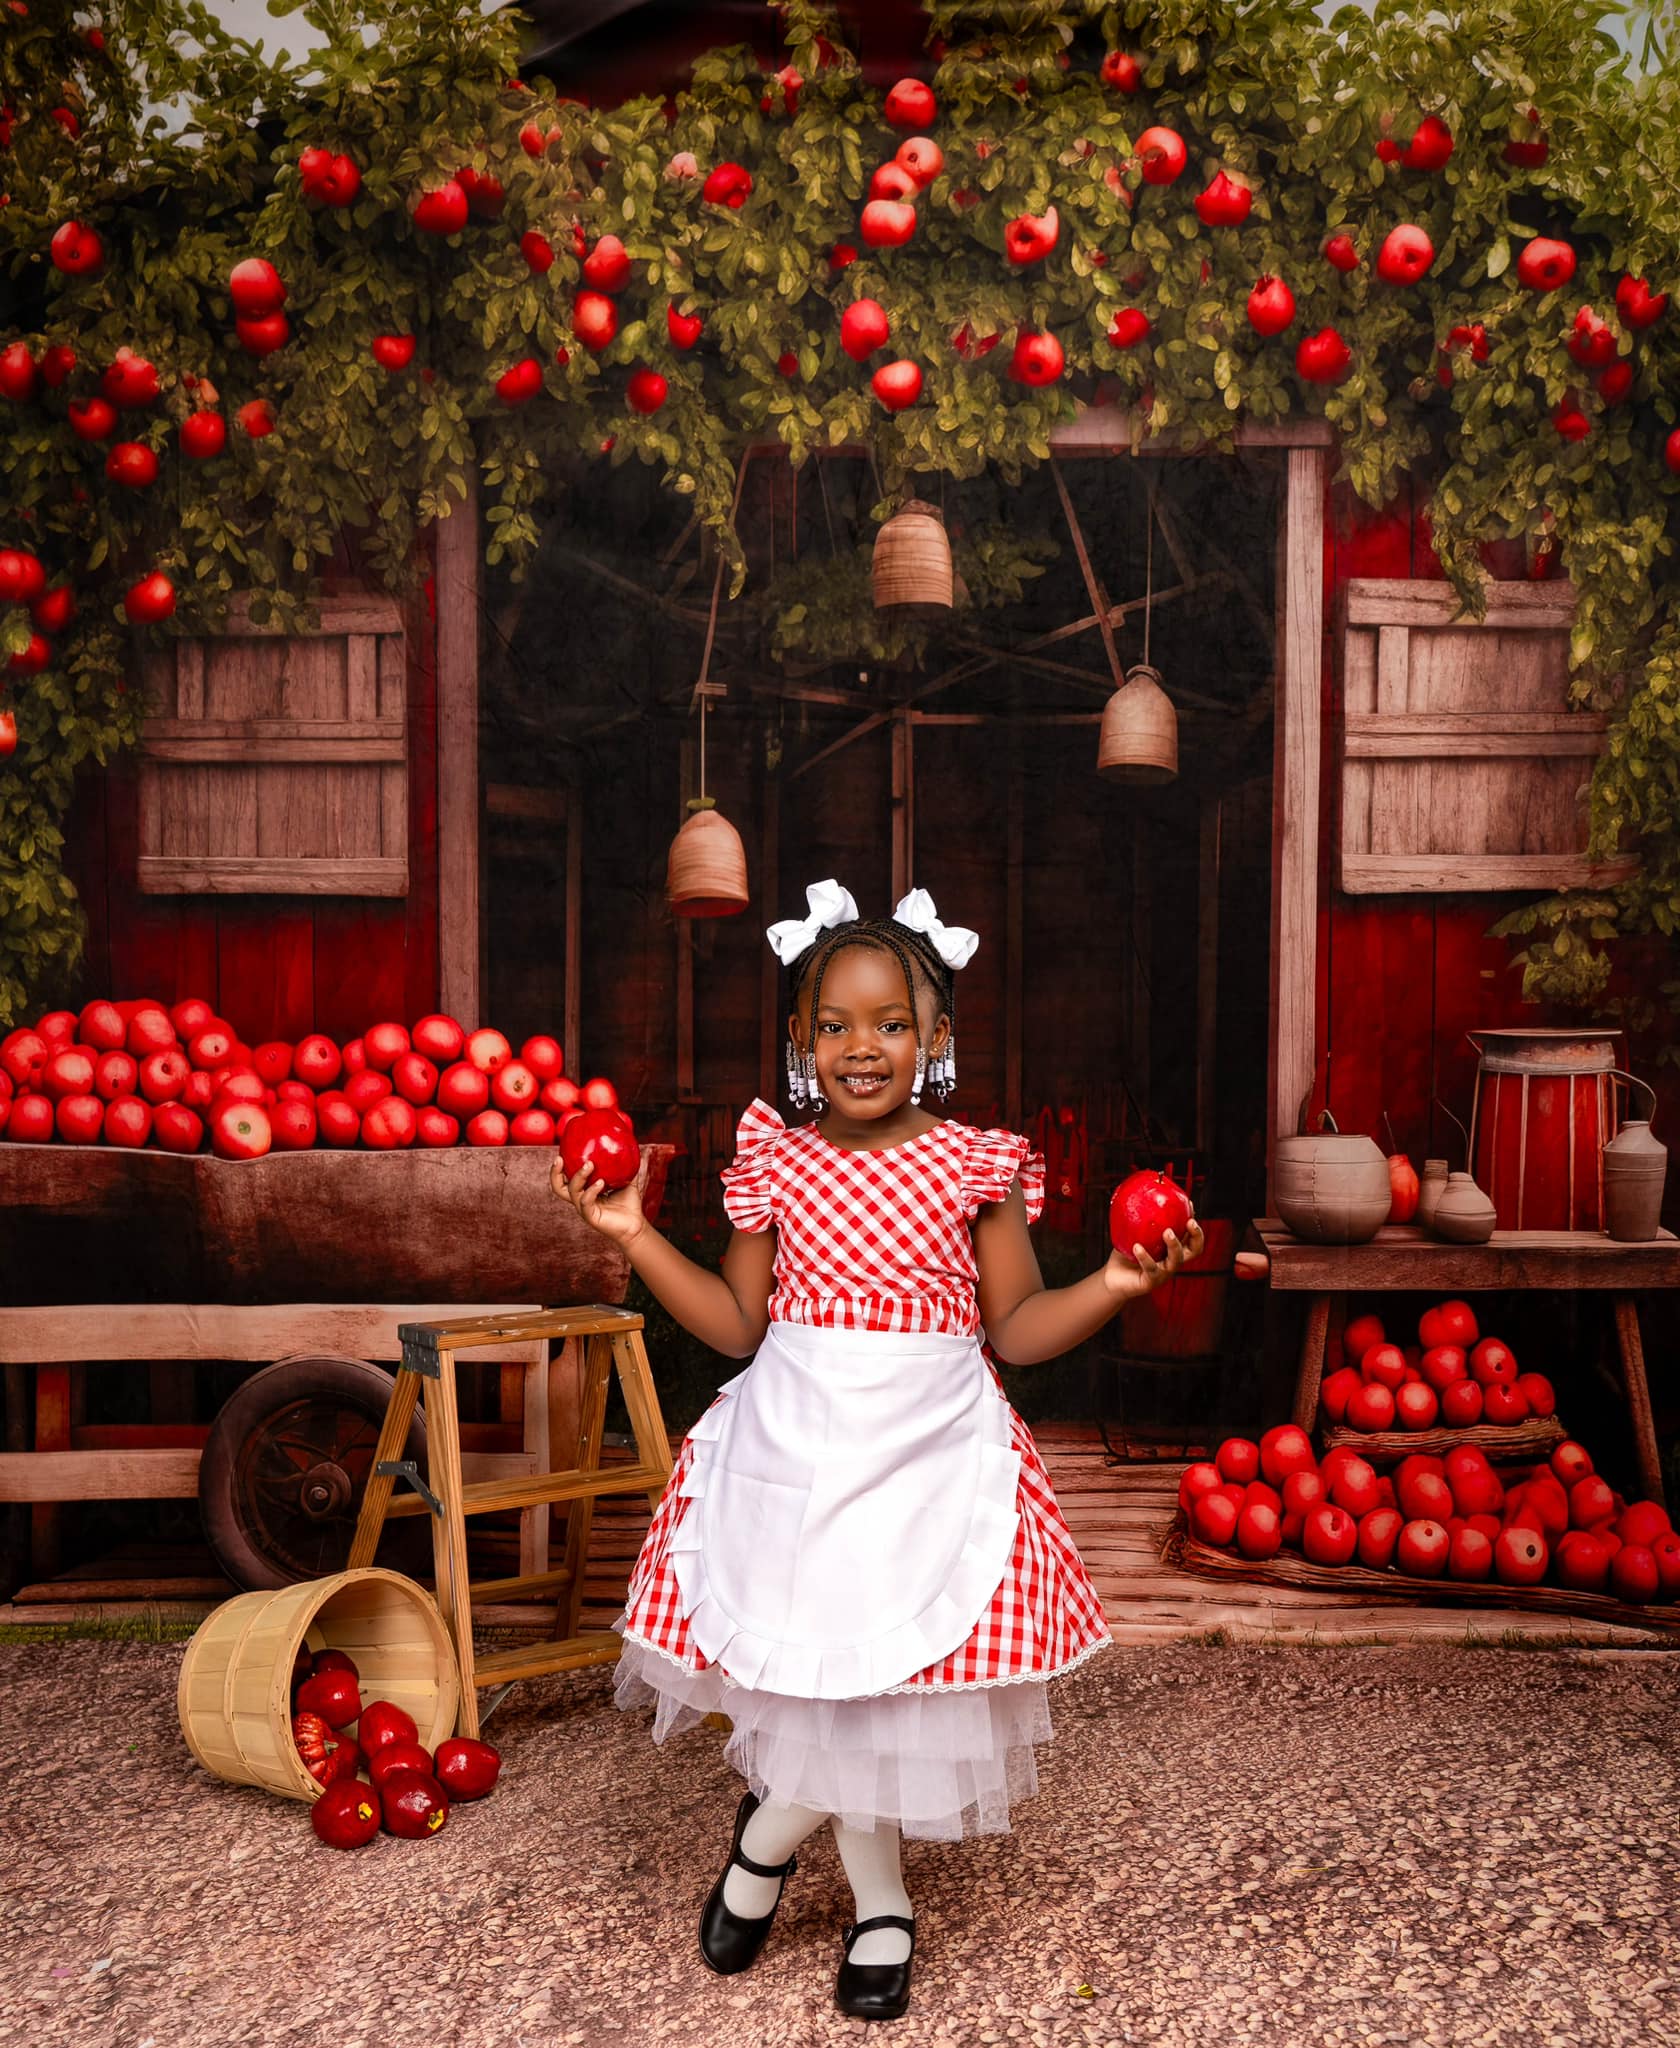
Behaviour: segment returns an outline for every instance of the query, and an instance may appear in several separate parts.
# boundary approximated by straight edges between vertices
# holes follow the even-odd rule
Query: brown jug
[[[1649,1117],[1655,1106],[1655,1092],[1647,1084],[1613,1069],[1613,1077],[1625,1080],[1651,1098],[1646,1119],[1627,1121],[1614,1139],[1601,1149],[1606,1232],[1611,1239],[1623,1242],[1648,1241],[1658,1236],[1666,1170],[1667,1148],[1652,1135]]]
[[[1436,1237],[1448,1242],[1464,1244],[1479,1244],[1489,1241],[1495,1228],[1496,1212],[1493,1202],[1466,1171],[1452,1171],[1434,1209],[1432,1231]]]
[[[1421,1177],[1416,1222],[1426,1232],[1431,1232],[1435,1208],[1446,1185],[1449,1168],[1446,1158],[1429,1158],[1424,1161]]]

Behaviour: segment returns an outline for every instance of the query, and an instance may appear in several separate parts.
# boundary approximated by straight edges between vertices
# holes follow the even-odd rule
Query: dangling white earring
[[[807,1104],[807,1093],[802,1061],[790,1034],[786,1046],[786,1064],[788,1092],[792,1106],[803,1109]]]
[[[953,1046],[955,1040],[948,1035],[944,1048],[933,1060],[931,1072],[931,1085],[935,1098],[942,1102],[952,1093],[955,1083],[955,1072]]]
[[[803,1061],[803,1078],[810,1105],[820,1112],[829,1107],[828,1100],[821,1090],[818,1080],[814,1049],[807,1049]]]
[[[916,1058],[915,1074],[910,1093],[911,1103],[919,1105],[925,1076],[928,1070],[928,1058],[925,1048],[918,1046]]]

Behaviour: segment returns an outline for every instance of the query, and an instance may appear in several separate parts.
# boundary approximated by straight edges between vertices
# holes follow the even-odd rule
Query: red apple
[[[1264,1501],[1253,1501],[1240,1512],[1236,1528],[1237,1547],[1241,1555],[1251,1560],[1263,1560],[1276,1555],[1282,1546],[1282,1525],[1280,1511]]]
[[[466,1036],[461,1027],[451,1016],[433,1014],[419,1020],[412,1029],[411,1038],[412,1049],[430,1059],[441,1068],[460,1059]]]
[[[1440,1414],[1440,1399],[1435,1390],[1420,1381],[1404,1385],[1395,1392],[1394,1399],[1396,1420],[1401,1429],[1426,1430],[1435,1426]]]
[[[1401,162],[1413,170],[1435,171],[1443,168],[1453,152],[1454,142],[1451,132],[1439,117],[1432,114],[1423,117],[1411,140],[1401,151]]]
[[[1437,1579],[1446,1573],[1452,1543],[1443,1522],[1428,1518],[1414,1518],[1406,1521],[1399,1534],[1396,1546],[1395,1561],[1399,1570],[1406,1575]]]
[[[1260,1470],[1260,1454],[1258,1446],[1252,1441],[1241,1437],[1231,1437],[1222,1441],[1215,1451],[1215,1464],[1226,1480],[1245,1486],[1257,1478]]]
[[[1657,1562],[1652,1550],[1646,1545],[1624,1542],[1611,1558],[1609,1570],[1610,1590],[1619,1598],[1630,1603],[1643,1604],[1656,1600],[1660,1589],[1660,1579]]]
[[[1237,1503],[1221,1492],[1207,1492],[1199,1496],[1193,1503],[1189,1512],[1191,1531],[1200,1542],[1217,1547],[1227,1547],[1234,1541],[1240,1512]]]
[[[1618,314],[1624,325],[1636,330],[1650,326],[1661,316],[1668,303],[1668,293],[1651,294],[1645,280],[1624,274],[1617,284],[1615,298]]]
[[[594,290],[606,293],[617,293],[631,278],[631,259],[620,238],[613,234],[604,234],[599,238],[582,264],[582,275],[586,284]]]
[[[1549,1379],[1536,1372],[1519,1373],[1514,1383],[1515,1390],[1525,1398],[1530,1413],[1537,1418],[1552,1417],[1556,1412],[1556,1398],[1555,1391]]]
[[[1469,1355],[1469,1368],[1472,1376],[1485,1387],[1495,1384],[1510,1385],[1515,1381],[1518,1371],[1517,1361],[1507,1346],[1497,1338],[1487,1338],[1477,1343]]]
[[[1530,240],[1519,254],[1516,267],[1518,280],[1525,288],[1546,292],[1561,288],[1576,272],[1576,255],[1572,245],[1562,240],[1537,235]]]
[[[705,202],[724,205],[737,212],[743,207],[753,188],[753,177],[741,164],[726,160],[714,167],[703,182],[701,196]]]
[[[158,623],[172,615],[176,605],[176,595],[173,583],[162,571],[154,571],[131,586],[124,595],[125,615],[134,623]]]
[[[485,1109],[489,1102],[491,1077],[487,1072],[465,1060],[449,1065],[440,1075],[436,1089],[437,1107],[458,1118],[469,1119]]]
[[[1308,1433],[1294,1424],[1281,1424],[1265,1430],[1259,1442],[1260,1468],[1266,1480],[1274,1486],[1282,1486],[1290,1476],[1300,1473],[1316,1473],[1317,1463]]]
[[[704,319],[698,314],[679,314],[674,304],[668,302],[666,310],[667,335],[675,348],[684,351],[692,349],[698,342],[703,331]]]
[[[439,1070],[435,1063],[421,1054],[410,1051],[399,1055],[390,1069],[394,1091],[416,1107],[432,1103],[439,1081]]]
[[[72,219],[60,225],[53,234],[49,246],[49,255],[54,267],[67,275],[79,276],[91,274],[100,268],[104,257],[103,243],[97,232]]]
[[[1389,1507],[1376,1507],[1360,1518],[1357,1527],[1357,1555],[1360,1564],[1370,1569],[1384,1569],[1393,1564],[1397,1544],[1405,1519],[1396,1509]]]
[[[1378,1384],[1391,1390],[1398,1388],[1404,1379],[1407,1361],[1400,1347],[1385,1343],[1372,1346],[1363,1354],[1360,1366],[1361,1377],[1364,1381]]]
[[[1362,1381],[1349,1397],[1346,1412],[1346,1426],[1361,1431],[1385,1431],[1394,1427],[1396,1411],[1394,1393],[1379,1382]]]
[[[1346,373],[1352,360],[1352,352],[1333,326],[1325,326],[1312,335],[1303,337],[1296,348],[1296,371],[1305,381],[1329,384],[1339,382]]]
[[[564,1062],[562,1049],[558,1041],[551,1036],[535,1035],[525,1040],[519,1055],[521,1061],[536,1077],[541,1084],[562,1075]]]
[[[301,1151],[314,1147],[318,1134],[318,1112],[312,1096],[308,1103],[294,1098],[279,1099],[269,1111],[273,1150],[278,1151]]]
[[[890,322],[884,308],[875,299],[865,298],[853,302],[842,313],[840,328],[841,347],[852,360],[861,362],[887,341],[890,333]]]
[[[458,1119],[431,1105],[418,1108],[416,1122],[416,1145],[428,1148],[441,1148],[453,1146],[459,1139],[460,1124]]]
[[[1633,1503],[1617,1518],[1617,1533],[1624,1543],[1651,1547],[1662,1535],[1674,1533],[1667,1511],[1655,1501],[1641,1500]]]
[[[287,297],[287,288],[273,264],[262,258],[246,258],[234,266],[228,280],[229,296],[236,314],[247,317],[268,314],[278,309]]]
[[[1189,1465],[1180,1480],[1178,1492],[1178,1505],[1187,1511],[1201,1495],[1216,1490],[1223,1480],[1216,1464],[1208,1461],[1199,1461]]]
[[[1446,1426],[1460,1428],[1473,1426],[1480,1422],[1483,1411],[1484,1396],[1482,1386],[1466,1377],[1449,1384],[1440,1394],[1442,1419]]]
[[[931,184],[944,168],[944,154],[939,145],[930,137],[918,135],[906,138],[895,151],[895,161],[910,174],[918,189],[924,189]]]
[[[471,1117],[465,1127],[467,1145],[475,1147],[500,1147],[507,1145],[509,1133],[508,1119],[501,1111],[486,1109]]]
[[[618,314],[615,302],[603,293],[585,290],[578,293],[574,299],[572,309],[572,332],[577,341],[594,354],[606,350],[618,331]]]
[[[324,1147],[341,1148],[353,1146],[359,1137],[361,1117],[342,1092],[330,1089],[318,1095],[316,1105],[319,1141]]]
[[[432,188],[423,190],[416,195],[410,210],[415,227],[425,233],[445,236],[458,232],[467,225],[469,204],[466,192],[456,178],[448,178]]]
[[[924,376],[919,365],[909,359],[901,359],[884,365],[873,373],[871,384],[876,396],[887,410],[897,412],[912,406],[920,396]]]
[[[1577,1481],[1568,1487],[1570,1525],[1578,1530],[1608,1520],[1616,1511],[1612,1490],[1602,1478],[1592,1475]]]
[[[1326,239],[1322,253],[1331,265],[1344,273],[1351,272],[1359,267],[1360,259],[1351,237],[1344,233],[1337,233]]]
[[[1209,226],[1237,226],[1247,219],[1253,204],[1253,193],[1249,187],[1233,179],[1222,169],[1216,173],[1206,190],[1195,199],[1194,208],[1201,221]]]
[[[1512,1426],[1529,1419],[1529,1407],[1526,1397],[1513,1385],[1496,1382],[1485,1386],[1483,1390],[1483,1418],[1489,1425]]]
[[[1425,1312],[1419,1323],[1419,1342],[1426,1349],[1444,1345],[1456,1345],[1467,1352],[1478,1342],[1479,1332],[1474,1314],[1467,1303],[1456,1299],[1439,1304]]]
[[[1343,1332],[1342,1343],[1344,1356],[1349,1364],[1358,1367],[1367,1350],[1386,1341],[1383,1323],[1375,1314],[1365,1313],[1349,1322]]]
[[[1555,1446],[1550,1456],[1550,1469],[1568,1490],[1578,1481],[1593,1476],[1595,1468],[1590,1454],[1578,1441],[1566,1438]]]
[[[364,1069],[349,1075],[345,1080],[342,1092],[358,1114],[364,1116],[378,1103],[393,1094],[393,1086],[389,1077],[371,1069]]]
[[[1673,1601],[1680,1592],[1680,1535],[1668,1534],[1657,1538],[1651,1547],[1658,1573],[1660,1594],[1664,1601]]]
[[[905,245],[914,235],[916,224],[915,207],[906,201],[872,200],[864,206],[860,218],[860,234],[865,243],[873,248],[896,248]]]
[[[1597,1593],[1607,1591],[1611,1562],[1610,1549],[1596,1537],[1585,1531],[1571,1530],[1560,1539],[1554,1549],[1555,1575],[1559,1584],[1570,1589]]]
[[[878,167],[873,173],[868,190],[869,200],[913,200],[921,188],[908,168],[894,159]]]
[[[1461,1347],[1454,1345],[1436,1345],[1422,1353],[1419,1363],[1419,1370],[1424,1381],[1438,1393],[1443,1393],[1452,1383],[1465,1377],[1467,1366],[1466,1354]]]
[[[1379,1504],[1377,1492],[1377,1474],[1368,1461],[1355,1456],[1339,1466],[1333,1476],[1327,1476],[1331,1503],[1358,1518]]]
[[[1250,324],[1261,336],[1272,337],[1283,332],[1293,321],[1296,311],[1295,297],[1289,285],[1279,276],[1263,273],[1247,297],[1246,312]]]
[[[1056,208],[1052,205],[1041,216],[1021,215],[1010,221],[1004,230],[1004,254],[1013,265],[1020,266],[1044,260],[1056,245],[1059,234],[1059,219]]]
[[[488,1027],[482,1027],[468,1035],[464,1043],[464,1054],[468,1063],[487,1074],[492,1074],[512,1058],[512,1049],[506,1037],[500,1032]]]
[[[107,1102],[134,1093],[138,1082],[139,1070],[137,1061],[127,1052],[110,1051],[101,1054],[95,1063],[93,1080],[94,1092]]]
[[[1429,1519],[1444,1522],[1455,1513],[1455,1502],[1449,1483],[1438,1470],[1413,1468],[1396,1474],[1396,1488],[1399,1507],[1408,1520]]]
[[[1108,327],[1106,337],[1110,345],[1118,350],[1131,348],[1147,338],[1151,330],[1151,324],[1147,316],[1138,308],[1122,308],[1116,312]]]
[[[1331,1374],[1322,1382],[1320,1392],[1321,1404],[1325,1415],[1331,1422],[1339,1424],[1345,1422],[1348,1403],[1353,1393],[1363,1384],[1359,1374],[1352,1366],[1344,1366]]]
[[[1358,1539],[1358,1524],[1353,1513],[1334,1503],[1318,1505],[1308,1511],[1303,1522],[1301,1541],[1303,1552],[1311,1562],[1330,1566],[1340,1566],[1348,1563],[1354,1555]]]
[[[1172,129],[1162,126],[1152,126],[1138,136],[1135,145],[1135,156],[1145,181],[1155,185],[1165,185],[1174,182],[1183,171],[1187,162],[1187,151],[1183,139]]]
[[[338,1078],[342,1068],[342,1059],[338,1048],[332,1039],[316,1032],[300,1040],[293,1050],[293,1073],[317,1090],[329,1089]]]
[[[919,131],[930,127],[937,117],[938,107],[936,98],[930,87],[920,80],[907,77],[899,80],[887,93],[883,109],[885,120],[894,127]]]
[[[1494,1558],[1494,1544],[1488,1535],[1465,1524],[1450,1533],[1447,1575],[1454,1580],[1477,1582],[1488,1580],[1492,1574]]]

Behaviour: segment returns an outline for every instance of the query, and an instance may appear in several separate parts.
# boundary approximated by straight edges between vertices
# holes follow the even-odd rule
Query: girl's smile
[[[901,963],[891,953],[873,946],[845,946],[827,962],[814,1019],[804,999],[801,1016],[793,1021],[797,1042],[814,1050],[819,1087],[831,1106],[830,1117],[842,1124],[869,1124],[871,1137],[889,1141],[916,1134],[936,1121],[910,1099],[917,1068],[918,1029]],[[942,1042],[947,1020],[936,1014],[933,991],[919,987],[920,1043],[930,1057]],[[845,1143],[838,1130],[823,1133]]]

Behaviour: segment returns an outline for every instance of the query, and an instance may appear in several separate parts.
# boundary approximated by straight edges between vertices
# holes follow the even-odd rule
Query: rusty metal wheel
[[[206,1538],[221,1568],[235,1583],[248,1590],[273,1589],[344,1570],[394,1378],[389,1372],[363,1361],[326,1354],[285,1358],[249,1377],[220,1409],[203,1450],[198,1495]],[[375,1562],[413,1576],[431,1576],[430,1517],[386,1522]],[[425,1470],[425,1427],[417,1409],[402,1454]]]

